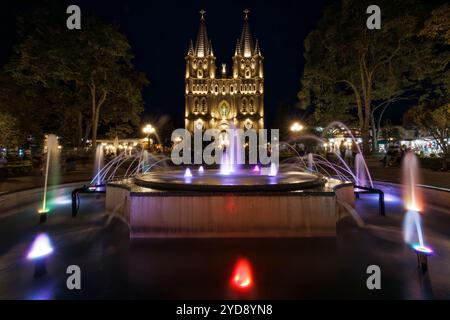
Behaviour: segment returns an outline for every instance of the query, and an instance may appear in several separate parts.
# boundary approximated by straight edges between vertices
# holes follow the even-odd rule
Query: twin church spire
[[[185,82],[185,128],[191,132],[199,129],[203,130],[213,128],[221,131],[220,143],[226,144],[227,139],[226,128],[255,129],[264,129],[264,59],[261,54],[259,43],[253,39],[249,24],[249,11],[245,9],[241,35],[236,41],[235,53],[231,58],[232,64],[229,69],[225,63],[221,64],[221,68],[217,68],[216,59],[207,31],[205,17],[205,13],[204,9],[200,13],[200,25],[195,42],[191,40],[189,46],[188,53],[186,57]]]
[[[254,45],[252,36],[249,25],[249,15],[250,11],[246,9],[242,12],[244,12],[244,22],[240,39],[237,39],[235,54],[235,56],[242,56],[246,58],[250,58],[254,55],[261,55],[258,40],[256,40],[256,44]],[[189,48],[188,55],[195,56],[199,58],[203,58],[209,55],[215,56],[214,55],[211,42],[208,37],[206,26],[205,16],[206,12],[205,10],[200,10],[200,25],[196,40],[195,47],[194,46],[192,40],[191,40]]]

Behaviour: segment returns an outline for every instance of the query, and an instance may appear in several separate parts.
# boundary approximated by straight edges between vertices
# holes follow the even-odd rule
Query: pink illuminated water
[[[362,154],[358,153],[355,157],[355,169],[356,183],[358,186],[367,187],[373,187],[364,158]]]
[[[307,164],[308,170],[309,172],[313,172],[314,160],[313,154],[312,153],[308,153],[307,158]]]
[[[402,194],[405,207],[407,211],[404,218],[403,227],[404,241],[416,248],[425,248],[421,217],[420,212],[423,212],[423,196],[420,188],[418,184],[420,180],[420,173],[418,160],[414,153],[408,152],[403,159],[402,168]]]
[[[402,167],[402,186],[404,205],[407,210],[417,211],[421,212],[423,209],[423,196],[421,190],[418,186],[420,182],[420,178],[419,165],[418,160],[414,153],[408,152],[405,156],[403,160]]]

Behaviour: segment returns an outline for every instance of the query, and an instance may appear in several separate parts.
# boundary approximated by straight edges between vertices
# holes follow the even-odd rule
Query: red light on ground
[[[252,277],[252,273],[251,268],[249,262],[245,259],[239,259],[235,266],[232,278],[232,284],[235,288],[242,289],[247,289],[252,286],[253,282]]]

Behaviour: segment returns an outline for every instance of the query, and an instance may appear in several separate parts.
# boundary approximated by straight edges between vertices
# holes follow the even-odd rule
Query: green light
[[[50,211],[50,209],[46,208],[42,208],[38,210],[38,214],[40,215],[49,213]]]

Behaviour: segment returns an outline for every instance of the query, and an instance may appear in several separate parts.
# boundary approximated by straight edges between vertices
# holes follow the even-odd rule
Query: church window
[[[199,111],[199,102],[198,98],[195,98],[194,101],[194,107],[193,111],[194,113],[198,113]]]
[[[252,99],[250,99],[249,106],[249,111],[250,113],[254,113],[255,112],[254,105],[254,100]]]
[[[197,73],[197,77],[199,78],[203,78],[203,70],[202,69],[198,69]]]
[[[218,86],[216,83],[215,88],[215,92],[218,93]]]
[[[251,78],[250,77],[251,74],[249,69],[246,69],[245,73],[245,77],[247,78]]]
[[[244,98],[242,101],[242,105],[241,112],[243,113],[247,113],[247,99]]]
[[[201,111],[202,113],[206,113],[207,111],[207,105],[206,98],[202,98],[201,103]]]

